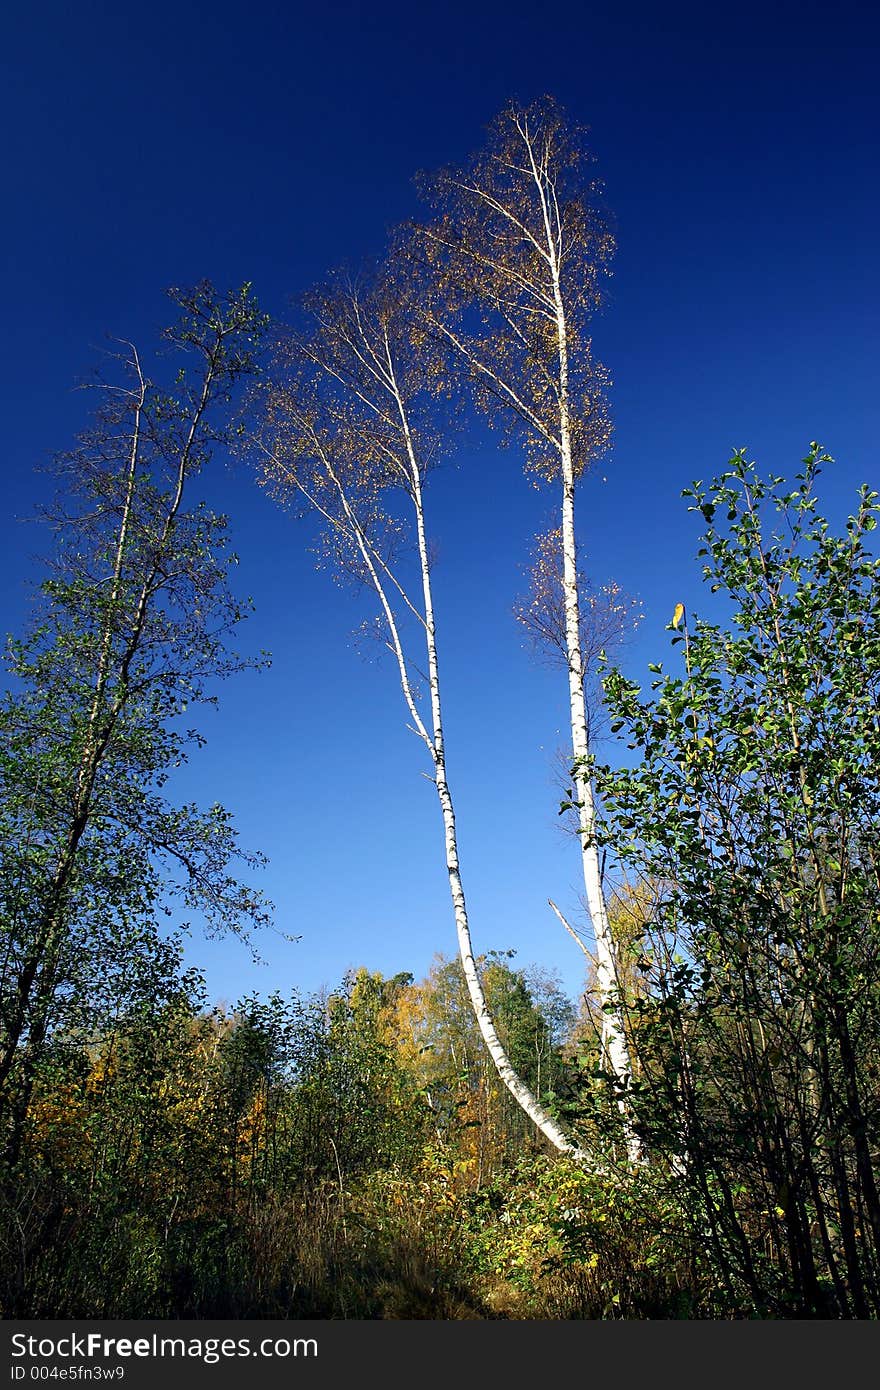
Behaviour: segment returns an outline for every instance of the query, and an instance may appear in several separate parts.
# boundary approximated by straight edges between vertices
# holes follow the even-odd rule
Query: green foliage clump
[[[686,1190],[728,1301],[762,1315],[867,1316],[880,1312],[880,1200],[878,1196],[880,1010],[880,565],[867,546],[877,521],[878,495],[865,487],[842,533],[835,534],[819,509],[816,482],[828,457],[814,444],[792,486],[779,477],[765,479],[741,451],[709,489],[697,483],[686,495],[708,526],[700,552],[705,578],[722,609],[723,624],[676,613],[672,637],[684,670],[668,674],[657,664],[650,696],[614,670],[605,681],[613,722],[636,757],[630,768],[597,770],[604,806],[603,841],[631,878],[653,886],[634,960],[645,986],[627,1004],[638,1060],[632,1100],[648,1154],[663,1156]]]

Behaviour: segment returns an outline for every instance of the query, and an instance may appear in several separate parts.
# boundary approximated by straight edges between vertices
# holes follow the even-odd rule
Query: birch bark
[[[559,270],[548,219],[548,248],[556,307],[559,350],[559,396],[562,479],[562,510],[563,585],[569,681],[569,706],[575,788],[578,813],[585,895],[595,938],[597,983],[602,1007],[602,1042],[610,1068],[619,1084],[625,1088],[631,1075],[630,1054],[617,999],[619,991],[616,948],[609,921],[596,836],[596,813],[592,781],[587,770],[590,752],[581,642],[580,601],[575,530],[575,475],[569,415],[568,362],[568,339]],[[638,1145],[628,1128],[627,1143],[631,1158],[638,1157]],[[536,183],[541,193],[539,178],[535,169]]]

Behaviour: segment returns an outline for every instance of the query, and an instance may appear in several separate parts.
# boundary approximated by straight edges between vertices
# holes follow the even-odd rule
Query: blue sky
[[[624,658],[632,674],[666,655],[666,624],[677,600],[706,611],[694,557],[699,532],[678,494],[691,480],[713,475],[740,444],[779,473],[792,469],[815,437],[839,460],[827,480],[828,509],[841,518],[859,481],[878,483],[878,54],[880,23],[872,6],[852,4],[629,5],[419,4],[151,4],[149,8],[52,3],[8,12],[3,22],[4,193],[3,478],[0,627],[20,629],[42,537],[25,522],[46,483],[32,471],[84,424],[85,398],[71,389],[96,361],[109,332],[150,345],[166,314],[161,289],[207,276],[222,286],[249,280],[271,314],[334,267],[381,251],[387,228],[416,210],[415,170],[464,160],[503,103],[551,92],[591,131],[620,246],[608,306],[595,328],[595,347],[614,373],[615,449],[581,491],[579,541],[595,580],[612,577],[644,602],[646,622]],[[241,586],[258,607],[241,644],[273,651],[272,671],[230,684],[201,722],[210,742],[179,789],[233,809],[244,841],[271,857],[262,881],[296,946],[267,935],[259,968],[239,943],[192,940],[188,958],[205,969],[212,996],[234,999],[243,989],[333,986],[350,965],[422,974],[435,951],[455,950],[438,811],[388,667],[366,663],[350,643],[358,612],[314,565],[295,522],[275,509],[240,465],[205,478],[204,496],[231,516]],[[475,944],[559,969],[569,991],[578,990],[582,960],[545,905],[548,894],[576,916],[579,856],[557,820],[556,750],[565,744],[565,678],[532,663],[511,614],[532,536],[554,520],[554,495],[530,487],[514,453],[497,454],[477,431],[458,440],[433,481],[431,504],[450,765]],[[485,527],[501,496],[500,517],[487,548]]]

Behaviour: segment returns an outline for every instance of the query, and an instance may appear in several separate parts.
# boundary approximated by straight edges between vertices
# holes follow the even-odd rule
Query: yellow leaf
[[[676,604],[672,618],[672,624],[677,630],[685,615],[685,606],[680,602]]]

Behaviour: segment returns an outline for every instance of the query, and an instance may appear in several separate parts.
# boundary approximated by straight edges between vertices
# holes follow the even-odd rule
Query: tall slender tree
[[[552,99],[527,106],[510,105],[493,123],[485,149],[463,170],[443,172],[423,185],[435,215],[431,223],[414,228],[411,244],[425,293],[427,326],[458,368],[467,371],[477,404],[524,440],[530,469],[559,488],[562,591],[574,786],[572,800],[578,812],[585,895],[595,937],[598,985],[603,1009],[603,1044],[608,1066],[623,1099],[631,1073],[628,1044],[617,999],[617,960],[603,888],[592,780],[575,519],[575,488],[592,462],[606,451],[612,433],[607,402],[608,374],[593,355],[588,323],[600,302],[615,245],[611,229],[598,204],[598,190],[583,132],[569,125]],[[635,1157],[639,1148],[630,1132],[627,1148]]]
[[[227,640],[248,609],[229,591],[225,520],[200,505],[186,506],[195,479],[228,434],[229,408],[236,383],[253,371],[255,344],[264,324],[247,288],[222,296],[205,282],[191,291],[171,291],[180,318],[165,334],[165,347],[180,355],[182,364],[171,393],[150,380],[137,349],[123,344],[121,380],[104,384],[95,423],[58,465],[63,487],[54,520],[59,535],[52,575],[44,584],[36,623],[26,639],[9,644],[12,687],[0,709],[0,914],[4,933],[0,969],[0,1112],[8,1158],[16,1159],[35,1073],[49,1037],[83,1001],[86,974],[93,981],[139,943],[172,892],[220,929],[266,921],[263,900],[229,871],[240,854],[228,813],[220,806],[172,805],[163,794],[165,780],[201,736],[181,723],[191,703],[214,700],[208,683],[249,665],[228,649]]]
[[[381,272],[371,284],[355,285],[340,277],[329,289],[313,294],[307,302],[307,328],[288,337],[279,370],[266,395],[264,423],[258,442],[265,482],[283,496],[299,497],[323,523],[326,551],[374,595],[383,640],[393,658],[411,725],[428,754],[442,816],[448,876],[463,971],[482,1037],[504,1084],[550,1142],[567,1153],[578,1150],[512,1066],[493,1022],[475,959],[461,871],[454,805],[448,776],[430,549],[424,494],[427,473],[439,447],[426,390],[427,360],[419,354],[410,294],[397,277]],[[419,698],[421,685],[427,686],[427,709]]]

